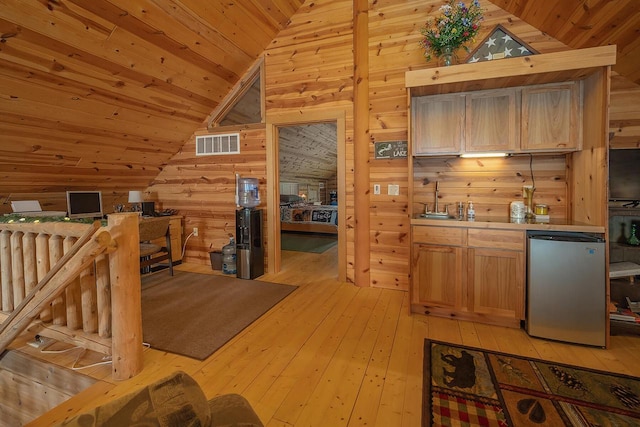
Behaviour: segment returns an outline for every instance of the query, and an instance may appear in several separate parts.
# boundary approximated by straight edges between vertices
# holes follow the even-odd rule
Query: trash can
[[[211,262],[211,266],[213,270],[222,270],[222,252],[220,251],[213,251],[209,252]]]

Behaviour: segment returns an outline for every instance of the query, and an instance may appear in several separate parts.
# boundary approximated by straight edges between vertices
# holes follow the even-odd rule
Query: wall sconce
[[[143,202],[143,198],[142,191],[129,191],[128,200],[128,202],[134,205],[133,207],[132,205],[132,211],[140,212],[142,210],[141,207],[141,203]]]

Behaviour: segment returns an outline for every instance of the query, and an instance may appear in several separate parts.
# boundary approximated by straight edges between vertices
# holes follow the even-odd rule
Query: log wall
[[[390,160],[375,160],[373,153],[374,141],[407,140],[408,130],[406,92],[403,75],[407,70],[437,66],[434,62],[426,62],[419,47],[420,29],[430,14],[436,14],[442,2],[438,0],[423,1],[395,1],[373,2],[368,13],[369,66],[365,75],[369,81],[369,110],[368,129],[370,194],[368,206],[358,206],[370,212],[369,242],[370,286],[407,290],[409,281],[409,213],[413,208],[408,206],[408,159]],[[353,57],[352,0],[322,0],[305,4],[292,18],[290,25],[277,36],[265,52],[266,116],[304,111],[342,109],[346,112],[346,135],[345,158],[346,170],[347,280],[354,281],[354,231],[355,223],[354,186]],[[233,232],[233,174],[236,169],[249,170],[263,180],[266,167],[260,142],[265,142],[260,131],[243,132],[243,148],[256,151],[246,156],[205,159],[194,155],[193,141],[187,142],[180,153],[174,157],[149,189],[164,204],[178,209],[185,218],[185,232],[189,233],[194,226],[200,226],[200,236],[190,238],[186,245],[185,262],[208,263],[208,249],[219,249]],[[482,1],[482,6],[486,9],[484,27],[477,40],[482,40],[496,24],[500,23],[536,50],[546,53],[566,49],[565,46],[488,2]],[[491,212],[501,211],[515,197],[523,178],[514,178],[510,189],[493,196],[464,191],[473,172],[447,176],[447,185],[460,190],[450,197],[456,200],[475,196]],[[565,209],[566,199],[564,159],[554,159],[540,176],[550,186],[539,192],[559,211]],[[514,163],[505,174],[529,167],[526,159]],[[385,195],[388,184],[400,185],[400,196]],[[380,184],[384,194],[373,196],[373,184]],[[428,173],[439,174],[447,171],[430,169]],[[488,185],[482,192],[491,192]]]
[[[369,97],[368,137],[365,143],[369,144],[369,187],[368,206],[359,206],[370,211],[369,252],[370,285],[400,289],[408,289],[409,244],[408,234],[409,214],[414,208],[407,205],[408,160],[374,160],[373,142],[407,139],[407,111],[404,73],[408,70],[436,66],[435,62],[426,62],[418,45],[420,28],[430,14],[436,14],[442,0],[386,0],[369,3],[368,22],[368,69],[360,72],[368,79]],[[106,136],[98,132],[90,138],[96,146],[96,156],[82,162],[87,168],[68,176],[71,181],[95,189],[104,186],[110,190],[103,192],[105,212],[110,212],[115,204],[126,203],[126,190],[155,177],[146,191],[146,199],[158,201],[157,208],[176,208],[184,218],[185,239],[195,226],[200,232],[198,237],[192,236],[187,240],[184,261],[209,264],[208,250],[221,248],[234,233],[234,174],[259,177],[266,201],[266,142],[264,129],[243,130],[241,154],[221,157],[195,157],[193,134],[171,160],[154,168],[140,167],[132,156],[162,156],[170,147],[161,131],[175,125],[167,125],[155,131],[158,141],[133,140],[128,152],[111,150]],[[347,250],[348,278],[353,281],[355,211],[354,198],[354,119],[353,0],[320,0],[304,4],[265,51],[267,116],[313,110],[344,109],[346,120],[346,142],[345,146]],[[75,142],[88,143],[73,129],[64,129],[57,136],[68,157],[60,158],[58,167],[45,167],[37,174],[24,170],[10,176],[17,188],[35,188],[14,193],[11,200],[38,199],[46,210],[66,210],[63,188],[47,185],[51,174],[68,174],[63,162],[77,161],[71,156]],[[610,129],[614,136],[612,146],[638,146],[640,133],[636,129],[640,114],[637,102],[637,85],[613,85]],[[497,24],[501,24],[539,52],[545,53],[567,49],[564,45],[489,2],[484,0],[480,2],[486,10],[483,30],[478,36],[479,41]],[[32,131],[15,140],[15,144],[34,146],[46,133],[46,127],[34,127]],[[447,185],[460,189],[454,198],[462,198],[466,177],[458,179],[447,176]],[[114,177],[101,182],[91,167],[112,168]],[[567,198],[557,189],[561,183],[554,180],[552,190],[544,192],[546,200]],[[500,203],[487,203],[495,213],[515,195],[515,186]],[[400,185],[400,196],[387,196],[385,190],[389,184]],[[373,184],[380,184],[384,194],[372,196]],[[10,212],[10,204],[0,204],[0,213]],[[550,170],[559,177],[562,168],[559,163]],[[27,86],[19,86],[25,97],[30,93]],[[203,121],[196,133],[205,131],[206,125]],[[556,201],[548,204],[562,206],[564,202]],[[424,188],[427,199],[430,188]],[[430,171],[436,175],[444,171]]]

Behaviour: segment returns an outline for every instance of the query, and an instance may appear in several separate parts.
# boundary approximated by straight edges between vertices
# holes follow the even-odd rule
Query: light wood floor
[[[609,350],[557,343],[530,338],[524,331],[446,319],[409,314],[407,293],[399,291],[365,288],[337,282],[334,262],[337,252],[336,248],[324,254],[283,252],[284,271],[263,276],[261,280],[300,285],[299,289],[206,360],[199,361],[151,349],[145,350],[145,367],[141,374],[126,382],[113,382],[110,378],[110,368],[102,366],[84,372],[102,380],[29,425],[36,426],[50,425],[82,410],[99,405],[177,370],[184,370],[198,381],[208,397],[231,392],[239,393],[249,399],[266,426],[419,426],[421,414],[422,356],[424,339],[429,338],[626,374],[640,376],[640,337],[613,336]],[[181,265],[180,270],[213,274],[209,266]],[[59,355],[57,363],[70,363],[67,356]],[[80,363],[92,363],[91,356],[87,355]]]

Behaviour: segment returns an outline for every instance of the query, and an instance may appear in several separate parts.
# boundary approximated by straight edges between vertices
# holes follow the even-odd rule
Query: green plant
[[[420,42],[421,47],[425,50],[425,57],[430,61],[432,56],[440,57],[446,48],[456,49],[463,47],[469,52],[469,48],[464,44],[474,39],[478,32],[480,27],[480,22],[483,18],[483,14],[478,0],[473,0],[468,8],[464,2],[458,1],[450,0],[439,8],[441,16],[434,18],[430,18],[422,28],[421,33],[424,37]]]

